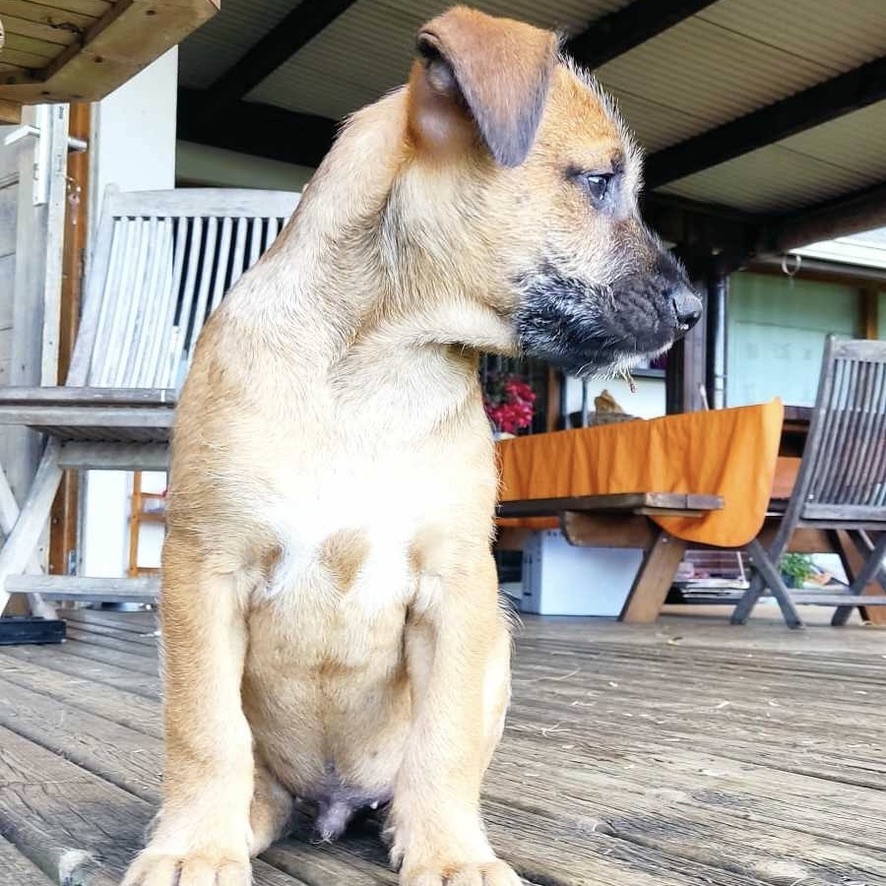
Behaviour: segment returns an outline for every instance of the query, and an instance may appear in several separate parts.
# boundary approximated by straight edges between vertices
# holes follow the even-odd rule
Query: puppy
[[[166,696],[166,764],[163,805],[152,839],[126,875],[126,886],[242,886],[250,881],[250,858],[281,835],[295,796],[316,801],[320,835],[335,838],[362,804],[386,803],[393,857],[405,886],[514,886],[520,881],[487,842],[478,807],[482,777],[501,734],[509,695],[509,633],[499,603],[490,539],[497,484],[491,439],[478,384],[478,352],[527,353],[584,373],[620,368],[664,350],[698,318],[701,306],[679,267],[637,216],[640,161],[626,130],[596,83],[559,56],[554,34],[459,7],[427,23],[418,36],[418,55],[407,85],[353,116],[311,182],[293,219],[268,253],[239,282],[205,328],[179,405],[173,443],[162,602]]]

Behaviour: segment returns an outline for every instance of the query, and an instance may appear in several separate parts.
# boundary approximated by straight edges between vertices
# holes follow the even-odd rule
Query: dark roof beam
[[[886,55],[873,61],[704,133],[654,153],[646,160],[645,179],[649,188],[655,188],[720,164],[868,106],[886,98]]]
[[[204,120],[216,116],[246,95],[349,8],[356,0],[303,0],[288,15],[250,49],[207,90],[200,113]]]
[[[852,194],[802,209],[773,220],[763,228],[757,250],[759,254],[780,254],[810,244],[859,233],[886,226],[886,181]]]
[[[206,99],[206,91],[183,88],[178,91],[178,139],[314,168],[318,166],[331,146],[337,132],[338,124],[331,119],[292,111],[259,103],[240,101],[233,102],[222,117],[206,119],[199,113]]]
[[[649,40],[712,4],[716,0],[636,0],[627,6],[605,15],[591,23],[586,30],[568,40],[564,48],[581,66],[596,68]]]

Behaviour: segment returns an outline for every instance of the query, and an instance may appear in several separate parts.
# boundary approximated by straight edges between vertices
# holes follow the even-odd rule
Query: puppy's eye
[[[595,202],[602,202],[608,194],[612,180],[615,176],[610,173],[598,173],[592,174],[586,173],[581,175],[581,181],[588,193]]]

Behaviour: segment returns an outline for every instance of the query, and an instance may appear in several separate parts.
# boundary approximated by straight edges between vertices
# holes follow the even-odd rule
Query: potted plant
[[[499,439],[515,436],[517,432],[530,426],[533,418],[533,405],[537,396],[523,376],[509,373],[495,373],[488,377],[483,400],[485,410],[493,429],[494,436]]]
[[[779,567],[786,585],[793,588],[803,588],[804,584],[812,575],[814,571],[811,557],[807,554],[793,553],[786,553],[781,559]]]

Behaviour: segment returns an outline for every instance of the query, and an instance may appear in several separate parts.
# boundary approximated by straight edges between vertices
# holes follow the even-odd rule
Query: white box
[[[620,613],[639,569],[643,554],[642,550],[580,547],[570,545],[560,530],[545,530],[532,533],[524,544],[522,566],[522,588],[521,611],[538,614],[617,617]]]

